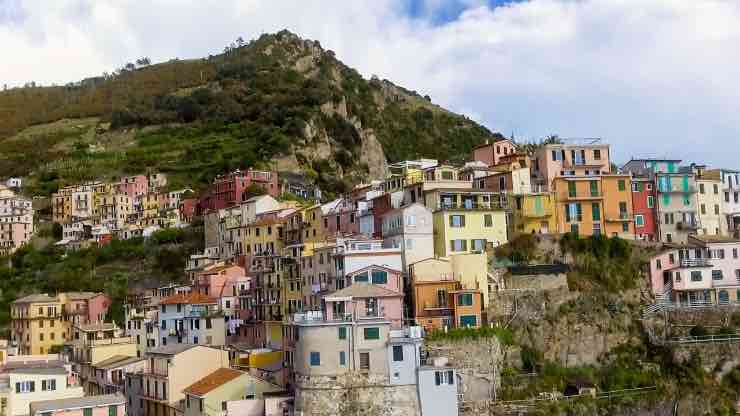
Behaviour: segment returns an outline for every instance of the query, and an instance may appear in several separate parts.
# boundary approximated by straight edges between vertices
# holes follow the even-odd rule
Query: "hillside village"
[[[625,274],[647,289],[638,306],[646,327],[650,318],[677,311],[731,311],[740,301],[740,172],[669,160],[632,160],[621,167],[614,166],[609,145],[597,139],[560,141],[541,145],[530,151],[505,138],[477,146],[462,166],[426,158],[389,164],[386,179],[365,182],[335,199],[326,201],[317,185],[300,176],[248,168],[220,175],[199,195],[189,189],[167,190],[167,175],[155,172],[63,187],[50,196],[51,221],[60,232],[52,244],[68,253],[109,245],[116,241],[157,238],[173,230],[196,227],[202,231],[205,251],[191,254],[177,281],[150,281],[129,287],[121,320],[110,320],[111,296],[96,292],[29,293],[10,304],[10,337],[4,342],[0,372],[2,415],[57,415],[71,409],[122,415],[259,415],[394,414],[443,415],[530,411],[543,396],[513,400],[521,393],[508,392],[506,368],[532,364],[530,349],[522,347],[519,359],[510,356],[511,326],[538,308],[527,304],[527,296],[566,296],[559,310],[573,303],[574,270],[587,245],[611,244],[611,256],[633,247],[648,255],[643,266]],[[0,245],[7,256],[30,244],[39,225],[31,199],[23,195],[23,178],[11,178],[0,190]],[[569,399],[597,400],[653,391],[658,380],[602,393],[592,379],[567,379],[564,390],[544,395],[546,403]],[[734,343],[740,338],[733,332],[710,334],[695,327],[681,339],[692,344]],[[549,244],[560,248],[545,256],[532,253]],[[464,347],[454,339],[470,340]]]

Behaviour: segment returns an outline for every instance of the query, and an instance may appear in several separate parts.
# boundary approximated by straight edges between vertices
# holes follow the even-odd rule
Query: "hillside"
[[[282,171],[303,172],[330,192],[341,192],[362,179],[382,177],[387,163],[419,156],[461,161],[475,144],[502,137],[466,118],[436,106],[428,99],[382,79],[367,80],[314,41],[304,40],[286,31],[224,49],[225,53],[198,60],[179,60],[118,71],[115,75],[93,78],[62,87],[31,87],[0,92],[0,176],[30,175],[31,193],[47,194],[63,184],[94,178],[104,178],[154,169],[170,174],[172,186],[202,186],[218,173],[245,166],[274,167]]]

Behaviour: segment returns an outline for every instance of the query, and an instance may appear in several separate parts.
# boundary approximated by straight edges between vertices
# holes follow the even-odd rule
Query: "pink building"
[[[118,185],[118,192],[123,193],[133,200],[137,197],[145,195],[148,191],[149,186],[147,177],[144,175],[138,175],[134,176],[123,177]]]
[[[384,319],[391,322],[391,328],[396,329],[402,328],[403,312],[403,294],[386,289],[379,285],[364,284],[355,284],[324,297],[326,306],[325,315],[327,321],[359,321],[371,319]]]
[[[347,198],[343,198],[323,216],[323,228],[326,236],[329,237],[339,235],[347,235],[358,234],[360,231],[360,223],[356,203]]]
[[[33,219],[34,213],[31,201],[16,195],[16,194],[0,184],[0,255],[12,253],[29,242],[34,232],[34,223]]]
[[[216,297],[220,297],[228,295],[238,287],[238,282],[246,279],[245,268],[235,265],[217,265],[208,267],[202,271],[197,273],[192,282],[192,291],[208,296]]]
[[[491,166],[499,164],[502,158],[508,155],[516,153],[516,145],[510,139],[504,139],[489,143],[487,142],[474,148],[473,153],[472,160],[482,162],[489,166]]]
[[[111,304],[111,299],[103,293],[85,292],[67,292],[59,295],[66,299],[63,308],[63,312],[69,321],[74,325],[80,325],[104,322],[108,309]]]
[[[34,402],[30,403],[30,416],[126,416],[126,401],[125,397],[119,394],[110,394],[108,395],[91,396],[76,398],[49,400]]]
[[[678,306],[698,306],[727,305],[740,303],[740,240],[732,238],[708,235],[696,236],[691,235],[686,245],[671,247],[650,259],[650,279],[653,293],[659,301],[668,302]]]

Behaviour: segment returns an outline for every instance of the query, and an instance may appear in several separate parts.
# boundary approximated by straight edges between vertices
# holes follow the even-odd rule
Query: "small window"
[[[360,370],[365,371],[369,371],[370,369],[370,361],[369,352],[362,352],[358,355],[360,355]]]
[[[485,214],[484,217],[484,226],[487,227],[492,227],[493,225],[493,219],[491,214]]]
[[[723,279],[723,275],[722,270],[712,270],[712,280],[721,280]]]
[[[375,327],[370,327],[372,328],[364,328],[363,332],[365,341],[366,340],[379,340],[380,338],[379,328]]]
[[[320,352],[310,352],[310,365],[313,366],[319,366],[320,364]]]
[[[700,282],[703,280],[702,273],[701,271],[692,271],[691,274],[691,281],[694,282]]]
[[[347,337],[347,328],[345,327],[339,327],[338,330],[338,339],[343,340],[345,340]]]
[[[340,351],[339,354],[339,365],[343,367],[346,366],[346,352],[344,351]]]
[[[473,304],[473,295],[472,293],[468,293],[466,294],[459,294],[458,297],[458,305],[461,306],[472,306]]]
[[[83,416],[92,416],[92,408],[84,408],[83,411]]]
[[[396,362],[402,362],[403,360],[403,347],[400,345],[395,345],[397,346],[393,346],[393,361]]]
[[[451,215],[449,218],[450,227],[460,228],[465,227],[465,216],[463,215]]]
[[[386,271],[380,270],[373,270],[372,273],[372,283],[375,284],[387,284],[388,282],[388,274]]]
[[[357,284],[357,282],[367,283],[369,280],[368,272],[364,272],[354,276],[354,280]]]

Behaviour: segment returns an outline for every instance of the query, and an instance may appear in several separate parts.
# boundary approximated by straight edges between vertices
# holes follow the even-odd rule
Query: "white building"
[[[433,212],[423,205],[418,203],[414,203],[386,213],[382,218],[382,233],[384,246],[401,249],[403,271],[407,272],[408,265],[434,256]]]

